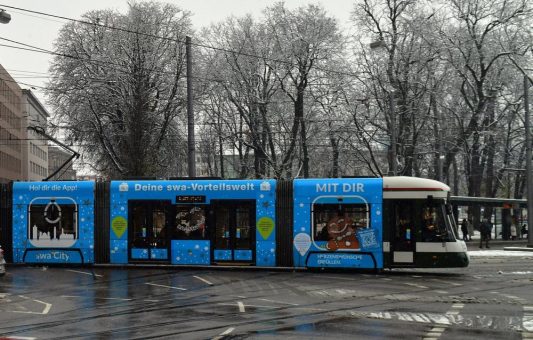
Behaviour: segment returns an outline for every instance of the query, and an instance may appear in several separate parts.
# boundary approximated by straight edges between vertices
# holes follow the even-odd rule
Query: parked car
[[[4,259],[4,252],[0,245],[0,276],[3,276],[6,272],[6,263]]]

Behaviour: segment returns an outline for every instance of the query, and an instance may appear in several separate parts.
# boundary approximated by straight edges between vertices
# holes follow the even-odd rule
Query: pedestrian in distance
[[[516,240],[517,238],[517,229],[515,224],[513,224],[515,223],[511,224],[510,229],[510,234],[511,240]]]
[[[474,233],[474,228],[473,223],[471,218],[469,218],[468,220],[467,218],[468,226],[468,235],[469,241],[472,241],[472,237]]]
[[[464,218],[461,224],[461,229],[463,236],[463,241],[465,241],[465,242],[469,240],[468,224],[468,220],[465,218]]]
[[[485,240],[485,247],[490,249],[489,245],[489,241],[492,228],[492,224],[490,222],[487,218],[484,218],[480,226],[480,234],[481,232],[480,244],[479,248],[482,249],[483,247],[483,243]]]

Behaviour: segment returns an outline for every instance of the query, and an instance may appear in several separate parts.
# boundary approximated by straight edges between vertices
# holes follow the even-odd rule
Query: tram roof
[[[400,190],[409,191],[443,191],[447,192],[450,191],[450,187],[443,183],[435,180],[423,178],[404,176],[395,176],[393,177],[383,177],[383,187],[386,192],[387,190],[394,191],[402,191]]]

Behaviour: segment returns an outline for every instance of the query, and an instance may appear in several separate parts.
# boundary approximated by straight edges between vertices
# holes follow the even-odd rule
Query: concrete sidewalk
[[[495,240],[489,240],[489,245],[490,249],[499,250],[522,251],[533,251],[533,247],[528,247],[528,239],[510,240],[505,240],[497,239]],[[473,238],[472,241],[468,241],[466,242],[468,250],[471,251],[479,250],[480,241],[479,238]],[[485,249],[485,243],[483,243],[483,249]]]

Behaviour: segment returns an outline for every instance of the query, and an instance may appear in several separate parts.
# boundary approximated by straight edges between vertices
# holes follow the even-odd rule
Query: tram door
[[[212,262],[217,263],[229,262],[234,263],[250,264],[254,262],[255,258],[255,200],[243,200],[235,201],[219,200],[217,201],[212,201],[212,215],[214,227]]]
[[[170,236],[168,231],[171,230],[170,225],[170,219],[171,201],[163,200],[131,200],[129,203],[129,226],[128,230],[129,242],[129,259],[133,261],[159,261],[168,262],[170,258]]]
[[[416,249],[416,234],[414,212],[414,200],[399,200],[393,202],[393,216],[391,216],[391,247],[390,251],[392,264],[405,265],[414,264],[414,260]]]

